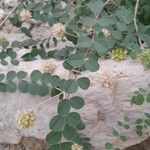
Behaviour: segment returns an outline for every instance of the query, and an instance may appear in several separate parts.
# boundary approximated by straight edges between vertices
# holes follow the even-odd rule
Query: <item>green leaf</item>
[[[75,96],[71,98],[70,97],[71,106],[75,109],[81,109],[84,105],[84,101],[81,97]]]
[[[50,73],[43,73],[41,76],[41,82],[44,84],[49,84],[51,80],[52,77]]]
[[[105,149],[108,150],[112,150],[113,149],[113,145],[110,143],[105,143]]]
[[[17,88],[17,85],[16,84],[12,82],[8,82],[6,85],[6,90],[11,93],[16,92]]]
[[[60,22],[68,22],[69,18],[70,20],[70,15],[68,13],[64,13],[60,18],[60,20],[59,18]]]
[[[119,135],[118,131],[114,130],[113,131],[113,135],[116,137],[120,136]]]
[[[61,145],[60,144],[56,144],[51,146],[47,149],[50,150],[62,150],[61,147]]]
[[[120,40],[122,39],[122,35],[120,31],[118,30],[114,31],[111,32],[113,37],[115,38],[113,39]]]
[[[92,17],[85,17],[85,19],[84,17],[82,21],[84,25],[88,26],[92,26],[96,24],[96,22],[94,18]]]
[[[123,126],[123,123],[120,121],[118,121],[117,125],[118,123],[118,126]]]
[[[70,105],[70,101],[66,99],[62,100],[59,102],[57,110],[59,115],[65,116],[66,115],[70,112],[71,106]]]
[[[77,129],[79,130],[83,130],[87,127],[85,125],[82,121],[77,125]]]
[[[53,76],[51,76],[50,84],[54,87],[58,87],[61,80],[59,76],[55,75]]]
[[[28,87],[28,90],[29,94],[33,95],[37,95],[39,91],[39,85],[37,83],[33,82],[31,82]]]
[[[141,125],[136,125],[136,129],[139,130],[143,130],[143,126]]]
[[[61,143],[61,150],[70,150],[72,145],[74,144],[71,142],[63,142],[65,143]]]
[[[78,82],[74,80],[71,79],[67,80],[64,84],[64,88],[67,93],[72,93],[70,94],[77,92],[78,88]]]
[[[79,87],[84,90],[87,90],[89,88],[90,84],[90,80],[86,77],[82,77],[77,80],[78,82]]]
[[[118,22],[117,24],[117,28],[121,31],[127,31],[128,30],[128,26],[122,22]]]
[[[125,142],[129,139],[125,136],[120,136],[120,139],[124,142]]]
[[[143,119],[140,119],[140,118],[136,120],[137,125],[138,124],[141,124],[143,121]]]
[[[50,122],[50,125],[49,126],[51,130],[56,132],[61,131],[63,131],[66,124],[66,118],[62,116],[58,115],[54,117],[53,117]]]
[[[0,54],[0,59],[2,59],[2,60],[6,58],[7,56],[6,52],[5,51],[1,51]]]
[[[34,11],[39,11],[39,12],[43,9],[44,5],[44,3],[43,2],[39,2],[35,4],[37,5],[34,6]]]
[[[44,24],[45,23],[49,21],[49,16],[47,14],[43,13],[41,15],[40,13],[41,20]]]
[[[41,96],[45,96],[49,94],[49,89],[47,85],[43,85],[39,86],[39,88],[38,95]]]
[[[23,47],[21,45],[21,42],[17,41],[13,41],[11,44],[11,45],[14,49],[15,47],[19,48]]]
[[[52,88],[51,93],[51,97],[53,97],[61,93],[61,91],[55,88]]]
[[[97,61],[90,59],[86,61],[85,60],[85,65],[86,69],[92,72],[95,72],[99,70],[99,65]]]
[[[73,68],[67,61],[67,60],[63,62],[63,67],[67,70],[71,71]]]
[[[103,4],[104,4],[102,0],[91,0],[88,5],[88,6],[93,13],[96,14],[101,12],[103,8]]]
[[[144,113],[147,118],[150,119],[150,114],[148,113]]]
[[[99,56],[100,54],[100,56],[106,54],[108,50],[108,42],[107,44],[106,40],[102,39],[96,39],[94,42],[94,47],[95,49]]]
[[[53,132],[53,131],[49,133],[46,137],[46,141],[48,145],[48,146],[56,144],[60,142],[62,137],[62,132]]]
[[[127,124],[125,124],[124,127],[125,129],[129,129],[131,127]]]
[[[110,18],[106,17],[103,17],[99,19],[98,22],[99,25],[106,27],[112,24],[112,20]]]
[[[19,71],[17,74],[17,78],[21,80],[25,78],[27,76],[27,72],[23,71]]]
[[[2,44],[2,48],[5,49],[9,46],[9,41],[4,41]]]
[[[146,99],[147,103],[150,103],[150,93],[148,93]]]
[[[72,42],[72,43],[76,45],[78,40],[78,38],[77,34],[72,31],[74,30],[71,30],[67,29],[67,33],[68,33],[70,34],[66,34],[67,41],[68,40]]]
[[[4,92],[8,91],[6,89],[6,84],[2,83],[0,83],[0,92],[6,93]]]
[[[67,124],[71,127],[75,127],[80,123],[81,119],[79,114],[75,112],[72,112],[68,114],[67,117]]]
[[[38,12],[34,11],[33,15],[33,19],[34,19],[38,21],[41,19],[40,12]]]
[[[138,94],[138,95],[133,96],[131,100],[131,104],[140,105],[142,105],[144,102],[144,96],[142,94]]]
[[[76,134],[76,129],[73,127],[66,126],[63,132],[63,134],[66,140],[71,140],[75,137],[77,133]]]
[[[31,77],[31,80],[36,82],[37,81],[40,79],[41,79],[41,72],[38,70],[33,70],[30,77]]]
[[[136,134],[139,136],[142,136],[143,134],[142,130],[136,130]]]
[[[83,63],[83,58],[77,54],[74,54],[70,56],[69,57],[67,60],[68,64],[75,68],[78,67],[80,67]]]
[[[82,38],[82,36],[78,38],[78,46],[85,48],[87,48],[91,46],[92,46],[93,42],[91,38],[87,36],[83,36]]]
[[[23,33],[27,36],[31,38],[32,38],[32,36],[29,30],[25,27],[21,27],[20,29],[22,33]]]
[[[27,81],[21,80],[18,84],[18,90],[23,93],[27,93],[28,92],[28,88],[29,84]]]
[[[129,122],[130,120],[130,118],[126,116],[124,118],[125,122]]]
[[[133,15],[131,14],[131,10],[124,8],[126,7],[122,7],[116,11],[116,14],[120,20],[121,19],[125,24],[130,24],[133,20]]]
[[[150,126],[150,120],[149,119],[145,119],[145,124],[148,126]]]
[[[3,81],[5,77],[5,75],[4,74],[0,74],[0,81]]]
[[[11,59],[11,63],[16,66],[19,65],[19,61],[15,59]]]
[[[7,80],[11,81],[12,80],[16,77],[16,72],[14,71],[9,71],[7,74],[7,78],[6,76]]]
[[[1,64],[4,66],[7,66],[8,64],[8,62],[4,60],[1,60]]]
[[[46,4],[43,9],[44,12],[46,13],[50,13],[52,10],[52,5],[48,4]]]
[[[10,56],[10,58],[15,59],[17,57],[17,53],[15,52],[11,49],[9,50],[8,48],[7,51],[8,56]]]

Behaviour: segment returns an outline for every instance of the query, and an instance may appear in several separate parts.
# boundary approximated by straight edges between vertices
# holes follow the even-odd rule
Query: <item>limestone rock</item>
[[[11,8],[17,5],[17,0],[4,0],[4,3],[5,7]]]
[[[5,14],[4,10],[0,8],[0,20],[2,20],[4,18]]]
[[[135,130],[133,122],[131,122],[131,127],[129,130],[125,130],[117,126],[117,121],[122,120],[124,116],[128,116],[131,120],[136,118],[142,116],[144,112],[149,112],[150,106],[146,105],[146,104],[140,107],[132,106],[130,104],[130,99],[132,96],[134,91],[141,87],[145,89],[150,81],[150,71],[144,71],[143,66],[140,65],[131,60],[126,60],[121,62],[117,62],[110,60],[104,60],[99,62],[101,64],[101,68],[98,72],[94,73],[87,72],[83,73],[83,76],[88,76],[91,81],[91,87],[87,91],[79,90],[76,94],[84,98],[86,103],[85,107],[81,111],[81,115],[83,120],[86,124],[86,129],[84,132],[85,135],[91,138],[91,142],[94,147],[94,150],[104,150],[104,144],[107,142],[111,142],[122,149],[141,142],[143,140],[148,138],[146,133],[140,138],[135,134]],[[17,92],[12,94],[8,93],[2,94],[0,96],[0,120],[4,126],[5,130],[0,130],[0,143],[18,143],[22,136],[27,136],[39,138],[45,138],[49,130],[49,122],[50,118],[56,114],[58,98],[52,99],[40,105],[37,105],[47,100],[51,97],[50,96],[44,97],[32,96],[28,94],[22,94]],[[37,119],[36,123],[34,127],[28,130],[22,130],[17,126],[15,118],[17,111],[24,109],[32,109],[36,112]],[[15,67],[10,65],[7,67],[1,67],[1,72],[5,73],[9,70],[16,70],[14,71],[24,70],[30,73],[35,69],[42,70],[43,63],[45,63],[45,60],[37,60],[30,62],[21,62],[19,66]],[[115,73],[117,77],[117,82],[114,88],[112,89],[108,87],[103,87],[100,80],[102,72],[107,72],[107,71]],[[61,60],[56,63],[56,68],[53,74],[59,75],[63,78],[67,78],[69,73],[69,72],[63,69]],[[112,135],[113,128],[120,132],[121,134],[126,135],[131,139],[126,142],[122,142]]]

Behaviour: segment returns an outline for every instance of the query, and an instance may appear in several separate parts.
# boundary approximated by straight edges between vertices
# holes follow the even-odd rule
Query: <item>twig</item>
[[[8,20],[11,15],[16,9],[20,4],[19,2],[8,15],[9,16],[5,16],[7,17],[0,23],[0,29],[2,27],[4,23]]]
[[[46,100],[40,103],[38,103],[36,107],[38,107],[42,105],[43,104],[44,104],[49,101],[60,96],[60,95],[64,93],[62,92],[58,94],[57,95]]]
[[[135,28],[137,35],[137,36],[141,49],[144,49],[142,42],[139,36],[138,35],[138,31],[137,18],[137,14],[139,5],[139,1],[141,0],[137,0],[136,2],[134,16],[134,22]]]

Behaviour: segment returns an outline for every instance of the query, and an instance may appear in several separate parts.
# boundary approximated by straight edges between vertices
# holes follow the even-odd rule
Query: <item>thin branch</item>
[[[17,8],[20,4],[19,2],[12,10],[8,15],[9,16],[5,16],[7,17],[0,23],[0,29],[3,25],[9,18],[12,14]]]
[[[37,103],[39,104],[35,107],[38,107],[53,99],[56,98],[62,94],[64,93],[62,92],[58,94],[57,95],[46,100],[40,103]]]
[[[135,28],[137,35],[137,36],[141,49],[144,49],[142,42],[139,36],[138,35],[138,31],[137,18],[137,14],[139,5],[139,1],[141,0],[137,0],[136,2],[134,16],[134,22]]]

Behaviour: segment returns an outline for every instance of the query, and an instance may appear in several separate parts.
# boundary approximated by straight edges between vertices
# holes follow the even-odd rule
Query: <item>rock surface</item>
[[[87,136],[91,138],[91,142],[94,147],[94,150],[103,150],[105,142],[111,142],[115,145],[121,148],[125,148],[135,144],[139,143],[143,140],[148,138],[149,131],[140,138],[135,134],[135,130],[134,125],[132,121],[130,123],[132,127],[128,130],[124,130],[117,125],[117,121],[123,120],[124,116],[127,116],[133,120],[138,117],[142,116],[144,112],[150,112],[149,110],[150,106],[145,104],[141,107],[133,106],[130,105],[130,99],[134,91],[141,87],[145,89],[150,81],[150,72],[144,70],[142,66],[138,64],[131,60],[126,60],[119,63],[111,60],[104,60],[99,62],[101,66],[101,68],[98,72],[94,73],[85,72],[82,76],[88,76],[91,80],[91,87],[87,91],[79,90],[77,94],[84,98],[86,103],[85,107],[82,109],[81,113],[83,120],[86,124],[87,128],[83,133]],[[0,143],[18,143],[23,136],[33,137],[40,138],[44,139],[49,130],[48,126],[50,118],[56,114],[56,109],[58,101],[57,98],[49,100],[46,103],[42,103],[50,98],[49,96],[42,98],[37,96],[33,96],[26,94],[22,94],[17,92],[14,94],[7,93],[5,94],[0,94]],[[28,130],[22,130],[17,126],[15,118],[18,110],[23,110],[25,109],[31,109],[35,111],[37,118],[36,123],[34,127]],[[42,71],[44,60],[38,60],[31,62],[21,62],[19,66],[15,67],[10,65],[7,67],[1,67],[1,72],[5,73],[9,70],[16,70],[14,71],[24,70],[29,73],[33,70],[38,69]],[[116,82],[115,87],[112,88],[102,87],[102,82],[100,79],[108,72],[113,72],[116,76]],[[62,62],[56,61],[56,68],[53,74],[59,75],[63,78],[68,77],[69,72],[63,69]],[[122,142],[113,136],[112,137],[112,132],[113,128],[120,132],[121,134],[126,135],[131,139],[126,142]],[[44,104],[39,105],[40,103]]]
[[[104,146],[106,142],[110,142],[117,147],[119,147],[122,149],[139,143],[144,140],[147,139],[150,133],[149,129],[140,139],[135,133],[135,126],[134,122],[135,118],[142,116],[144,112],[150,112],[150,106],[146,104],[140,107],[130,105],[130,100],[134,92],[139,88],[147,88],[147,84],[150,83],[150,71],[145,71],[143,66],[129,59],[121,62],[117,62],[110,60],[103,60],[99,61],[101,68],[98,72],[94,73],[86,72],[82,76],[88,76],[91,81],[91,87],[87,91],[79,90],[77,94],[84,98],[86,103],[85,107],[81,111],[82,118],[86,125],[86,129],[84,132],[85,135],[91,138],[91,142],[94,147],[94,150],[104,150]],[[8,93],[4,94],[0,93],[0,143],[10,143],[15,144],[19,143],[24,136],[29,137],[34,137],[44,139],[49,131],[49,121],[56,113],[56,109],[58,101],[57,98],[49,100],[51,95],[43,98],[36,96],[32,96],[28,94],[24,94],[17,92],[12,94]],[[36,113],[37,119],[36,123],[34,127],[28,130],[22,130],[17,126],[15,117],[18,110],[23,110],[25,109],[32,109]],[[45,60],[39,60],[41,59],[30,62],[21,62],[19,66],[15,67],[16,66],[9,65],[6,67],[0,65],[0,69],[1,73],[5,73],[11,70],[19,71],[24,70],[30,73],[34,70],[37,69],[42,71]],[[56,61],[56,68],[53,74],[59,75],[63,78],[68,78],[69,72],[63,69],[62,62],[60,61]],[[47,37],[50,33],[42,27],[34,30],[33,36],[36,40]],[[130,129],[126,130],[121,128],[117,125],[117,121],[122,121],[125,115],[131,119],[130,124]],[[17,40],[22,40],[23,36],[17,33],[9,34],[0,32],[0,34],[8,38],[9,41]],[[128,136],[130,140],[126,142],[122,142],[117,138],[112,135],[112,129],[116,129],[120,134]],[[4,0],[5,7],[13,7],[18,2],[15,0]],[[72,45],[69,43],[60,43],[58,46],[60,50],[65,45]],[[19,50],[18,53],[20,56],[26,52],[23,50]],[[110,75],[110,73],[115,76],[112,83]],[[14,150],[18,149],[15,146]]]
[[[0,20],[2,20],[3,19],[5,14],[4,10],[0,8]]]
[[[4,6],[10,8],[11,8],[15,6],[16,6],[18,1],[16,0],[4,0]]]

